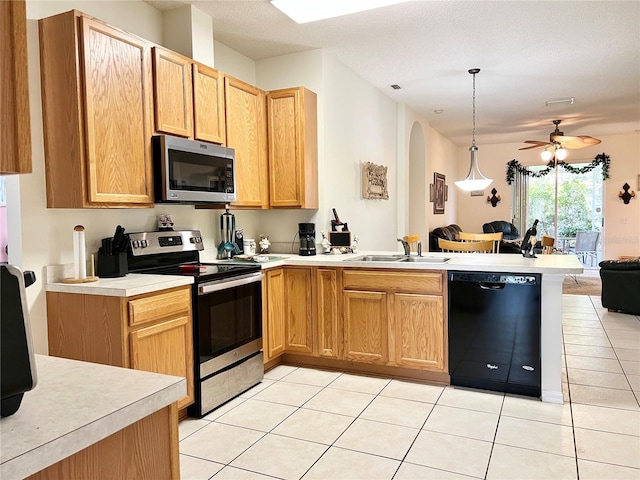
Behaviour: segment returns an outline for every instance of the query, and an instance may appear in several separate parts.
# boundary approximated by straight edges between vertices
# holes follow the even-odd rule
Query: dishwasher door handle
[[[503,283],[495,284],[497,283],[490,283],[478,282],[479,287],[484,290],[501,290],[505,288],[505,284]]]

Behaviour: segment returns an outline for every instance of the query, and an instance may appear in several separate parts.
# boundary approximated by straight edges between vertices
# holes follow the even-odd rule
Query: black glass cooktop
[[[193,262],[195,263],[185,263],[177,265],[159,267],[148,269],[138,273],[150,273],[164,275],[181,275],[194,277],[194,283],[202,283],[202,282],[228,278],[260,271],[261,269],[260,265],[231,265]]]

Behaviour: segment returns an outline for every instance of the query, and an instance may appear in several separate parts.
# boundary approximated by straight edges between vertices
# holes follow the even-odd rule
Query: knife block
[[[97,276],[101,278],[105,278],[124,277],[128,272],[127,252],[117,252],[112,255],[105,255],[98,252],[97,261]]]

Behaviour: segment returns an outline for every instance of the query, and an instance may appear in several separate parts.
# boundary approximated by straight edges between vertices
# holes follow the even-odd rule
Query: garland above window
[[[544,169],[537,171],[533,171],[522,165],[518,161],[514,159],[507,163],[506,180],[509,185],[515,180],[515,173],[517,172],[523,175],[539,178],[545,176],[553,171],[556,164],[563,167],[567,172],[575,174],[583,174],[591,171],[599,165],[602,165],[602,177],[604,181],[609,178],[610,157],[604,153],[596,155],[590,164],[582,167],[574,167],[563,161],[557,161],[551,160]]]

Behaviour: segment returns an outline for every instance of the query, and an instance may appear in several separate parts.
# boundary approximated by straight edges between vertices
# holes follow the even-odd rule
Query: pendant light
[[[472,144],[469,149],[470,153],[470,169],[467,177],[463,180],[454,182],[458,187],[466,191],[483,190],[494,181],[483,176],[478,167],[476,158],[478,149],[475,143],[475,75],[480,72],[480,68],[468,69],[468,73],[473,75],[473,119]]]

